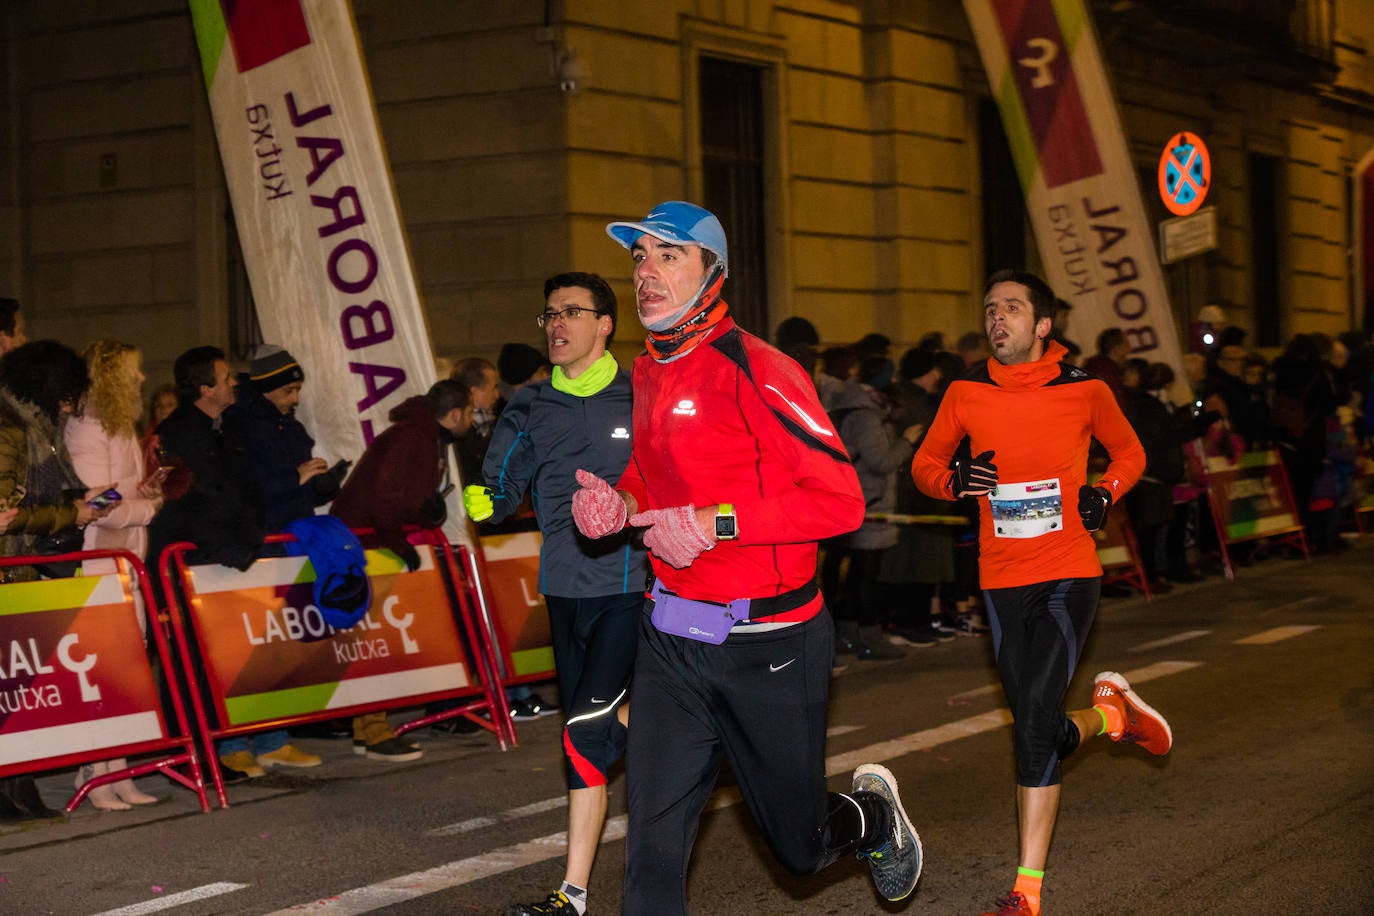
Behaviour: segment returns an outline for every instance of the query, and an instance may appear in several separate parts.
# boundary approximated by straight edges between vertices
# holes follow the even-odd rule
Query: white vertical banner
[[[1110,327],[1123,328],[1133,356],[1168,363],[1183,380],[1181,347],[1136,174],[1090,18],[1081,0],[963,0],[1006,132],[1049,283],[1059,296],[1073,305],[1073,336],[1090,355],[1099,332]]]
[[[219,147],[245,261],[265,341],[285,347],[298,359],[307,377],[299,414],[326,457],[355,459],[388,422],[388,412],[408,397],[425,392],[436,378],[433,355],[348,0],[189,0]],[[466,526],[450,500],[450,537],[470,544]]]

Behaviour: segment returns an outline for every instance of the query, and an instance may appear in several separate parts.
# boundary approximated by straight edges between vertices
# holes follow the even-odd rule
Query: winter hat
[[[788,344],[799,344],[813,346],[818,346],[820,342],[820,337],[814,325],[808,320],[799,316],[792,316],[780,322],[775,331],[774,337],[776,345],[781,348]]]
[[[295,382],[303,382],[304,378],[303,370],[293,356],[283,348],[273,345],[263,345],[257,349],[251,362],[249,376],[251,382],[258,391],[265,394]]]
[[[911,380],[924,376],[935,367],[935,354],[930,351],[918,347],[907,350],[903,355],[900,362],[900,370],[902,377]]]
[[[522,343],[505,343],[498,354],[497,367],[501,380],[512,387],[523,384],[543,366],[549,365],[548,359],[538,350],[532,346]]]

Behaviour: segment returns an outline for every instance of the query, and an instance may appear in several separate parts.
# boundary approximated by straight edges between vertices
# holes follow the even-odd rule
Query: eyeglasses
[[[548,323],[560,317],[564,317],[570,321],[578,320],[584,313],[595,316],[600,314],[594,309],[579,307],[570,307],[559,311],[545,312],[535,317],[537,325],[543,329]]]

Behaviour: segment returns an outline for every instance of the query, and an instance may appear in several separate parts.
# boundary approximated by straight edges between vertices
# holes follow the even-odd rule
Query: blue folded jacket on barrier
[[[328,515],[313,515],[291,522],[284,530],[297,539],[285,545],[288,556],[307,556],[315,570],[314,599],[327,623],[337,629],[348,629],[362,619],[369,609],[371,600],[371,585],[366,573],[366,560],[364,548],[354,533],[338,518]]]

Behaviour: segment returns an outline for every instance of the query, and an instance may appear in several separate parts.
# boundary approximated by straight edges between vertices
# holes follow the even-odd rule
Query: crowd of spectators
[[[450,444],[472,426],[473,399],[466,385],[446,379],[396,409],[392,427],[361,456],[359,472],[343,487],[350,460],[330,466],[314,453],[314,440],[295,414],[307,373],[291,354],[276,346],[261,346],[237,372],[217,346],[195,346],[176,358],[172,383],[157,386],[145,403],[142,353],[129,343],[107,338],[94,341],[81,353],[55,340],[28,341],[19,302],[0,298],[0,549],[5,557],[44,557],[98,550],[125,550],[152,567],[165,546],[185,540],[197,545],[187,560],[247,570],[261,557],[281,552],[265,538],[311,519],[328,504],[353,527],[371,527],[413,569],[416,555],[401,533],[404,525],[424,525],[443,476]],[[263,776],[270,766],[315,767],[323,760],[294,746],[285,728],[217,741],[216,751],[226,783]],[[372,759],[400,761],[420,757],[419,746],[397,737],[380,713],[325,732],[354,737],[354,750]],[[93,557],[80,564],[56,560],[0,568],[0,583],[112,573],[115,560]],[[58,816],[44,804],[31,775],[0,779],[0,821]],[[91,787],[86,796],[95,808],[112,812],[159,801],[126,778]],[[124,759],[85,763],[75,772],[76,787],[127,767]],[[137,622],[147,644],[150,614],[135,594]],[[405,466],[383,468],[388,445]],[[150,583],[164,602],[157,576]],[[183,684],[184,688],[205,690],[205,684]]]

